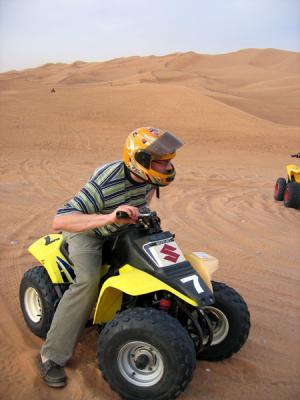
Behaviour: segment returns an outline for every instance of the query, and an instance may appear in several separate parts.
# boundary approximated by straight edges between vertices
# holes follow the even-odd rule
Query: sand
[[[219,363],[199,362],[192,382],[180,400],[291,399],[300,394],[300,311],[299,281],[300,277],[300,237],[299,210],[285,208],[282,203],[273,201],[273,190],[277,177],[286,175],[285,165],[294,161],[288,155],[300,151],[300,54],[272,49],[248,49],[224,55],[202,55],[194,53],[178,53],[160,57],[130,57],[99,63],[50,64],[22,71],[13,71],[0,75],[0,139],[1,143],[0,178],[1,191],[0,316],[1,363],[0,384],[0,397],[6,400],[56,399],[67,400],[119,399],[104,381],[97,367],[95,347],[98,333],[92,327],[86,330],[66,371],[70,379],[67,387],[59,391],[46,387],[38,375],[34,361],[43,341],[31,333],[26,326],[19,307],[18,290],[23,273],[37,263],[27,251],[28,246],[38,237],[51,232],[51,222],[57,208],[80,189],[95,167],[103,163],[121,158],[123,143],[128,133],[138,126],[157,126],[175,133],[186,143],[176,158],[177,176],[174,183],[161,191],[161,199],[152,202],[163,221],[163,227],[176,233],[176,239],[184,252],[204,251],[216,256],[221,264],[213,279],[224,282],[238,290],[248,303],[251,314],[252,328],[247,344],[233,358]]]

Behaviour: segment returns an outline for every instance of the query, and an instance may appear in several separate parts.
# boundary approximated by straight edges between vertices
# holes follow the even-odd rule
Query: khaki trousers
[[[75,347],[90,315],[98,296],[100,275],[102,260],[102,252],[103,240],[97,236],[92,230],[80,233],[75,233],[63,232],[65,238],[68,244],[70,257],[74,264],[76,278],[65,293],[59,303],[45,342],[41,350],[42,355],[62,366],[64,366],[71,357]]]

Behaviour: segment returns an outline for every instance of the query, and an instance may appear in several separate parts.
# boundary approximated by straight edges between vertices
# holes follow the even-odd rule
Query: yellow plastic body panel
[[[49,234],[39,239],[30,246],[28,250],[46,269],[53,284],[72,283],[73,279],[68,270],[68,269],[73,268],[75,273],[76,268],[70,265],[60,250],[63,239],[63,234]],[[103,264],[101,270],[101,277],[106,274],[110,266],[107,264]],[[60,266],[58,267],[57,257],[64,261],[71,268],[66,268],[60,261]],[[60,268],[67,279],[67,282],[63,280],[62,273],[61,275]]]
[[[176,296],[192,306],[198,307],[197,302],[181,293],[157,278],[143,271],[137,269],[128,264],[119,269],[120,275],[112,277],[106,280],[103,285],[95,308],[94,319],[94,324],[104,323],[110,321],[121,308],[123,292],[132,296],[136,296],[159,291],[166,291],[172,293]],[[60,249],[63,239],[63,234],[50,234],[39,239],[30,246],[28,250],[46,269],[52,282],[56,284],[66,283],[63,279],[57,264],[57,255],[66,263],[69,264],[61,252]],[[202,278],[210,290],[212,290],[211,279],[212,274],[218,267],[218,260],[215,258],[204,253],[193,253],[185,257]],[[63,272],[71,284],[73,280],[66,268]],[[109,265],[103,265],[101,274],[102,276],[107,272]]]
[[[60,249],[63,239],[63,234],[49,234],[39,239],[31,245],[28,249],[29,252],[44,266],[48,273],[51,280],[54,284],[66,283],[63,279],[57,264],[57,255],[66,262],[65,263],[69,264],[61,252]],[[65,268],[63,271],[69,282],[74,281],[66,269]]]
[[[193,268],[194,268],[204,281],[210,290],[213,291],[211,281],[213,273],[218,269],[219,262],[216,258],[206,253],[199,252],[195,252],[188,255],[185,255],[185,258],[189,261]]]
[[[295,166],[297,165],[290,164],[286,166],[287,170],[287,174],[291,181],[293,176],[295,180],[298,183],[300,183],[300,167]]]
[[[94,324],[104,323],[110,321],[121,308],[123,293],[134,296],[137,296],[158,291],[167,291],[172,293],[186,302],[198,308],[198,305],[195,301],[179,292],[170,286],[151,275],[126,264],[119,270],[120,275],[109,278],[103,285],[99,296],[94,315]]]

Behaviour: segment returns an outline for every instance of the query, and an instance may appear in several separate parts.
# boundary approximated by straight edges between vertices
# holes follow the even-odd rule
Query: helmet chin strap
[[[160,196],[160,187],[158,186],[156,186],[156,196],[159,200]]]

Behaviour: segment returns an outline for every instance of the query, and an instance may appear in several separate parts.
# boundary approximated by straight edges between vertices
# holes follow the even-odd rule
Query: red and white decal
[[[167,241],[163,240],[161,241],[148,243],[143,246],[148,255],[150,256],[159,268],[160,268],[176,264],[185,261],[185,259],[179,247],[174,240]]]

